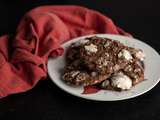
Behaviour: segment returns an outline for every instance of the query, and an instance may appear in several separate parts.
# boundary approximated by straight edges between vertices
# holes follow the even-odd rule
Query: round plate
[[[65,91],[73,95],[83,98],[92,100],[105,101],[109,101],[122,100],[132,98],[143,94],[151,89],[159,82],[160,78],[160,55],[151,47],[145,43],[136,39],[128,37],[118,35],[104,34],[93,34],[95,35],[90,35],[76,38],[71,40],[70,41],[63,44],[62,46],[66,52],[67,48],[72,44],[70,43],[76,42],[83,39],[87,37],[96,36],[108,38],[115,40],[117,40],[128,46],[142,49],[146,55],[146,59],[144,60],[145,68],[145,78],[148,79],[144,81],[131,88],[130,90],[126,91],[119,92],[107,90],[102,90],[97,93],[91,94],[82,94],[83,90],[83,87],[76,87],[67,85],[62,79],[61,72],[64,68],[65,64],[65,54],[56,58],[49,58],[48,65],[48,73],[52,81],[59,87]]]

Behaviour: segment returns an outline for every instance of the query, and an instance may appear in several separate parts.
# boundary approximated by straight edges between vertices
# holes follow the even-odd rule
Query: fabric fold
[[[63,54],[63,48],[60,46],[65,42],[73,38],[78,37],[84,35],[100,33],[118,34],[125,35],[129,36],[130,35],[118,27],[114,25],[113,21],[109,18],[94,10],[78,6],[70,6],[44,6],[36,8],[26,13],[20,22],[17,28],[16,33],[12,39],[7,35],[0,37],[0,93],[0,97],[4,97],[8,95],[27,91],[34,87],[38,81],[46,77],[47,73],[46,65],[49,57],[55,57]]]

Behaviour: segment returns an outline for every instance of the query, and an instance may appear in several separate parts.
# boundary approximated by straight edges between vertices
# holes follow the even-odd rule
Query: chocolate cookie
[[[134,86],[144,80],[144,69],[141,63],[135,60],[136,61],[131,62],[124,67],[124,68],[120,70],[115,73],[113,73],[110,77],[99,84],[98,83],[98,87],[102,88],[103,89],[114,90],[118,91],[130,89],[130,87]],[[119,73],[123,74],[121,76],[126,78],[127,76],[129,81],[130,80],[131,81],[129,86],[128,88],[124,88],[124,89],[118,87],[113,84],[113,77],[115,80],[115,75],[119,74]],[[122,79],[124,78],[120,78],[118,79]],[[118,82],[120,82],[119,80]]]
[[[121,43],[118,41],[114,41],[109,39],[103,38],[94,37],[93,39],[91,38],[90,37],[90,41],[85,44],[84,44],[79,48],[80,56],[79,56],[80,58],[84,63],[90,70],[94,70],[100,73],[100,74],[111,73],[123,68],[123,67],[129,63],[129,61],[133,59],[132,55],[130,51],[131,49],[133,54],[134,49],[128,48],[130,47],[125,46]]]
[[[80,60],[77,60],[72,63],[67,65],[64,71],[63,78],[64,81],[70,84],[77,85],[87,86],[88,85],[93,85],[99,83],[108,78],[109,74],[103,74],[103,75],[98,73],[94,71],[90,71],[86,69],[85,68],[83,64],[82,64]]]

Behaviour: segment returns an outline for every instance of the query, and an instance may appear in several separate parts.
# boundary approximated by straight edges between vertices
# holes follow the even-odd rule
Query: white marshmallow
[[[123,90],[126,90],[131,88],[132,86],[132,80],[127,76],[122,73],[119,73],[114,75],[113,76],[111,79],[111,82],[112,86],[119,88]]]
[[[85,47],[85,51],[86,49],[89,53],[90,52],[96,53],[98,50],[96,45],[92,44],[84,46]]]
[[[135,55],[136,57],[137,58],[142,61],[145,59],[145,55],[143,51],[138,51],[138,53],[137,51]]]
[[[127,60],[131,60],[132,58],[132,57],[129,51],[124,49],[120,51],[118,55],[118,57],[123,57]]]

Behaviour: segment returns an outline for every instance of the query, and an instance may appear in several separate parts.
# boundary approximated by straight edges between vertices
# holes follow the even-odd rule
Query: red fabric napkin
[[[45,79],[47,73],[46,64],[49,57],[55,57],[59,55],[63,54],[63,49],[59,46],[63,43],[75,37],[89,34],[102,33],[109,33],[113,34],[130,35],[121,29],[114,25],[111,19],[107,17],[96,11],[82,7],[78,6],[42,6],[44,7],[39,7],[32,10],[25,15],[20,22],[20,23],[13,38],[12,39],[9,35],[5,35],[0,38],[0,97],[4,97],[10,94],[24,92],[34,87],[40,79]]]

